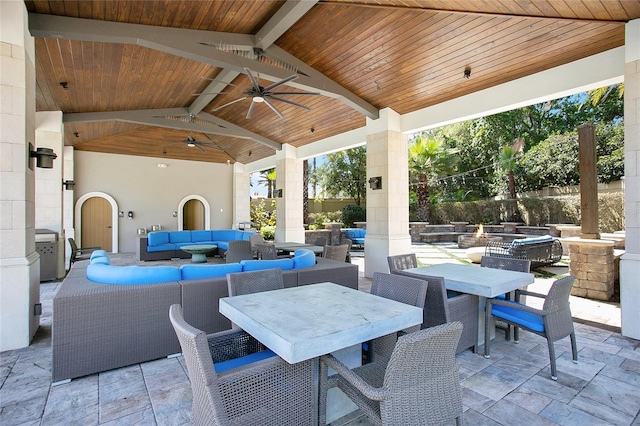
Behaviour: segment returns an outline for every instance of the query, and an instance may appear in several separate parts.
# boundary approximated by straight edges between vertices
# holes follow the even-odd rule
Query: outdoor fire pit
[[[458,235],[458,247],[466,249],[473,247],[485,247],[488,241],[493,241],[500,242],[504,239],[499,236],[493,236],[490,234],[483,232],[483,227],[481,223],[477,231],[477,232],[472,235]]]

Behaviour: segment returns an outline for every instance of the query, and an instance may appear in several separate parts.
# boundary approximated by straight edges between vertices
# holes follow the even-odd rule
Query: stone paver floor
[[[579,364],[572,364],[568,338],[556,343],[559,376],[556,383],[550,379],[546,339],[523,331],[519,344],[503,340],[500,332],[492,344],[492,359],[486,359],[481,355],[466,351],[459,355],[465,422],[469,425],[640,425],[640,342],[619,335],[619,309],[617,305],[572,298],[572,310],[575,316],[580,313],[575,325],[579,352]],[[30,347],[0,353],[0,425],[7,425],[132,425],[188,425],[191,400],[191,390],[182,357],[162,359],[75,379],[69,383],[51,386],[51,334],[52,298],[60,283],[41,284],[41,299],[43,310],[40,328]],[[423,264],[460,261],[467,262],[464,252],[447,243],[414,245],[413,249]],[[559,266],[536,278],[535,288],[544,289],[554,278],[551,274],[562,275],[567,268]],[[361,253],[354,253],[352,262],[360,265],[362,290],[368,290],[371,281],[363,276],[363,259]],[[339,424],[370,425],[366,419],[357,415],[343,421]],[[592,325],[604,319],[604,324]]]

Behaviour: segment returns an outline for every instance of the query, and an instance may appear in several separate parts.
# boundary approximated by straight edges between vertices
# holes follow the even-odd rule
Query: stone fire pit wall
[[[616,277],[616,264],[614,256],[614,242],[597,239],[568,238],[563,240],[563,244],[568,244],[570,261],[569,273],[576,278],[571,294],[575,296],[606,301],[613,296]]]

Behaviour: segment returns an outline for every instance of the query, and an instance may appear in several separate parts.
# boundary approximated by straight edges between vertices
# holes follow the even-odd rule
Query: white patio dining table
[[[422,309],[332,283],[321,283],[220,299],[220,312],[237,325],[249,333],[289,363],[294,363],[310,359],[315,359],[324,354],[332,353],[353,368],[361,363],[361,343],[422,323],[423,317]],[[347,396],[332,394],[328,400],[327,419],[328,423],[355,410],[355,405],[348,400],[344,400]]]
[[[449,263],[406,269],[405,272],[421,275],[439,276],[444,278],[446,289],[479,296],[478,341],[478,345],[484,344],[484,328],[486,299],[495,297],[499,295],[511,292],[534,282],[534,277],[533,273],[527,273],[498,269]]]

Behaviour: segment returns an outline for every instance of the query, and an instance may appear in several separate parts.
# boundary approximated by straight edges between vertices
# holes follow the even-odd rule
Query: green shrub
[[[354,222],[362,222],[366,221],[366,210],[360,206],[356,205],[346,205],[342,210],[342,222],[346,228],[354,227]]]
[[[271,209],[267,209],[265,203],[265,199],[261,199],[258,204],[251,204],[250,211],[250,218],[253,223],[255,228],[260,231],[263,226],[270,226],[275,227],[276,223],[275,200],[271,200]]]
[[[276,239],[275,238],[275,226],[265,225],[260,230],[260,232],[263,238],[268,241]]]
[[[312,230],[325,229],[324,223],[333,222],[342,222],[342,211],[337,211],[333,212],[325,212],[309,213],[309,229]]]

